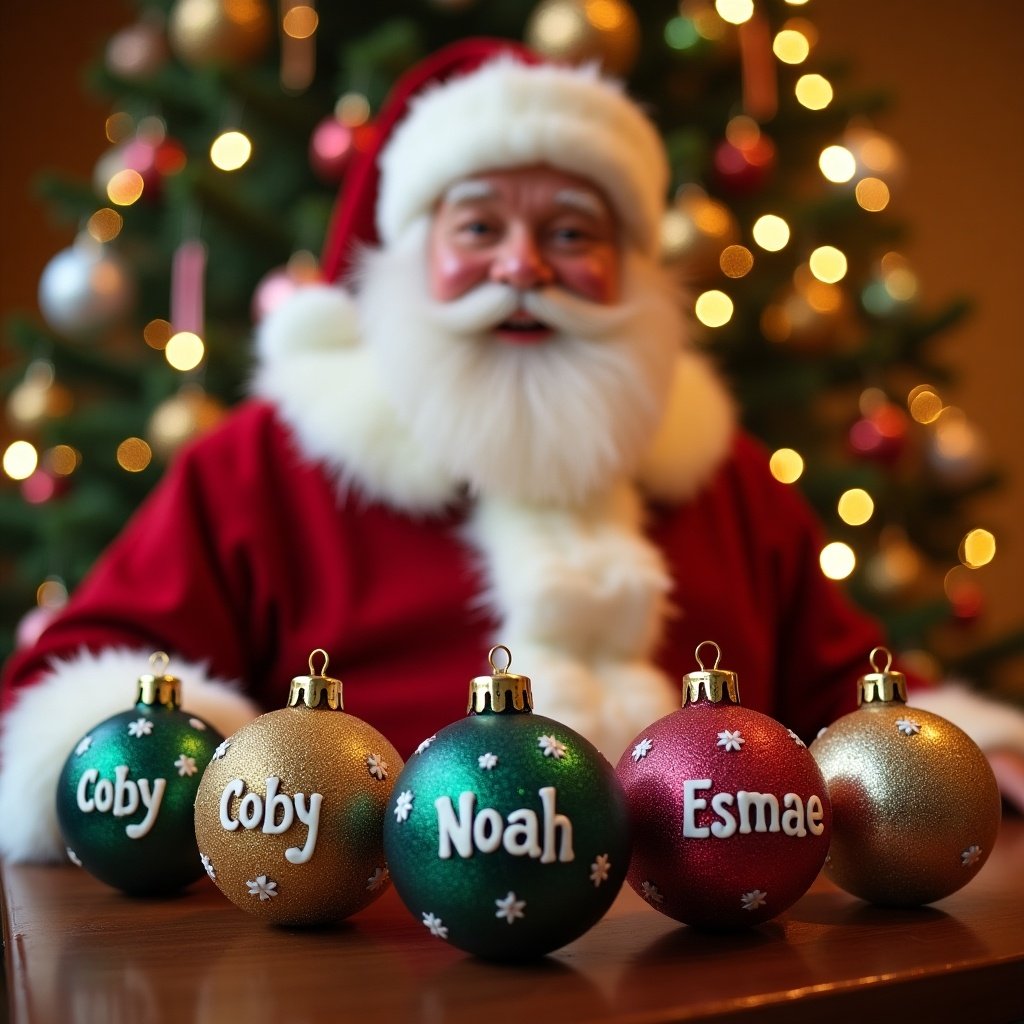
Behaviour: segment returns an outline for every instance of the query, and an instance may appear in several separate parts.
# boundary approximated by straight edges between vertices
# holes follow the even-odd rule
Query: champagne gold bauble
[[[627,75],[632,68],[639,48],[640,34],[636,16],[631,6],[624,0],[543,0],[534,10],[526,27],[525,38],[528,46],[552,60],[576,63],[598,60],[605,72],[620,77]]]
[[[168,33],[173,51],[181,62],[194,67],[240,67],[258,60],[266,50],[272,36],[272,22],[269,8],[264,0],[176,0],[170,14]]]
[[[860,709],[843,717],[821,733],[810,748],[827,782],[833,810],[832,844],[825,870],[831,879],[848,892],[870,902],[890,906],[914,906],[935,902],[962,887],[978,873],[993,848],[1000,820],[1000,795],[986,756],[964,732],[940,716],[906,705],[906,677],[889,669],[890,657],[881,672],[874,662],[882,649],[875,649],[870,658],[875,671],[859,680]]]
[[[315,650],[310,658],[310,675],[293,678],[288,707],[262,715],[220,745],[201,780],[195,806],[195,828],[203,865],[211,879],[237,906],[275,924],[308,925],[341,920],[371,904],[389,884],[382,846],[383,823],[394,781],[404,764],[394,747],[371,725],[343,711],[340,681],[313,672],[313,657],[322,653],[326,672],[327,655]]]

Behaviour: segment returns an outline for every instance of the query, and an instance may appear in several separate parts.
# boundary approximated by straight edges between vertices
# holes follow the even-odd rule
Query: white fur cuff
[[[0,745],[0,854],[13,862],[62,860],[65,851],[56,819],[56,789],[63,763],[75,744],[87,730],[107,718],[132,707],[135,695],[134,684],[139,676],[149,672],[149,651],[133,651],[121,648],[95,654],[84,651],[65,660],[55,661],[51,671],[34,685],[22,692],[5,719]],[[227,736],[260,713],[255,705],[228,683],[211,678],[204,664],[171,658],[170,671],[181,679],[183,707],[208,721]]]
[[[932,690],[917,690],[911,696],[911,704],[944,717],[960,728],[986,752],[998,750],[1012,750],[1024,755],[1024,712],[1010,705],[983,696],[962,685],[949,683]]]

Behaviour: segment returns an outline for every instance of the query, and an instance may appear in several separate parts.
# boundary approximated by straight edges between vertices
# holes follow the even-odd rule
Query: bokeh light
[[[996,552],[996,541],[994,535],[986,529],[977,528],[970,531],[962,539],[959,550],[959,557],[962,564],[969,568],[978,568],[992,562]]]
[[[856,171],[856,160],[853,154],[846,147],[838,145],[830,145],[820,152],[818,163],[820,170],[827,180],[836,183],[845,183],[852,179]]]
[[[212,143],[210,149],[210,160],[219,169],[227,172],[238,170],[248,162],[252,153],[252,144],[246,135],[236,130],[222,132]]]
[[[855,187],[855,197],[858,204],[865,210],[869,212],[879,212],[888,206],[890,199],[890,191],[885,182],[880,179],[869,176],[858,181]]]
[[[297,5],[287,10],[282,20],[282,30],[287,36],[297,39],[306,39],[313,35],[318,25],[318,15],[312,7],[305,5]]]
[[[141,197],[144,187],[144,182],[140,173],[132,169],[127,168],[116,172],[109,180],[107,184],[107,195],[111,202],[119,206],[129,206],[135,203]]]
[[[742,278],[752,270],[754,262],[753,254],[745,247],[741,245],[729,245],[720,255],[719,264],[722,271],[726,276],[735,279]]]
[[[794,65],[802,63],[808,56],[810,52],[810,42],[806,35],[798,29],[790,28],[784,28],[775,37],[773,41],[773,51],[778,59],[784,63]]]
[[[937,420],[943,409],[943,402],[940,395],[928,383],[917,386],[910,391],[907,398],[908,409],[913,419],[918,423],[929,424]]]
[[[172,367],[180,371],[185,372],[193,369],[201,363],[205,353],[205,347],[201,338],[192,332],[182,331],[174,334],[168,341],[164,350],[164,354],[167,361]]]
[[[847,524],[853,526],[863,525],[869,521],[874,511],[874,502],[868,492],[860,488],[852,488],[847,490],[841,495],[837,504],[838,515]]]
[[[846,256],[842,251],[832,246],[821,246],[813,251],[810,256],[808,262],[811,271],[816,279],[827,284],[834,284],[845,277],[848,267]]]
[[[2,463],[4,472],[13,480],[25,480],[34,473],[38,465],[38,453],[36,449],[29,441],[17,440],[8,445],[4,453]]]
[[[807,74],[800,77],[795,86],[795,95],[800,104],[812,110],[820,110],[826,108],[831,102],[833,98],[833,89],[828,80],[819,74]]]
[[[699,321],[706,326],[714,328],[724,326],[732,317],[734,309],[732,300],[724,293],[719,290],[710,290],[701,294],[697,299],[695,305],[695,312]]]
[[[143,337],[146,344],[154,350],[163,351],[166,347],[174,332],[171,324],[165,319],[157,318],[148,322],[143,329]]]
[[[819,563],[822,571],[826,577],[835,580],[845,579],[851,575],[856,565],[856,555],[850,546],[842,542],[831,542],[822,549],[819,556]]]
[[[141,438],[135,437],[128,437],[117,446],[116,457],[118,465],[127,472],[140,472],[146,469],[152,461],[152,451],[149,444]]]
[[[121,231],[123,224],[123,218],[116,210],[105,207],[92,214],[87,223],[86,229],[88,233],[96,242],[105,243],[113,240]]]
[[[777,450],[771,455],[769,463],[770,470],[775,479],[783,483],[790,484],[796,482],[801,476],[804,470],[804,460],[798,452],[790,448],[782,448]]]
[[[752,229],[752,234],[756,244],[767,251],[773,252],[780,251],[788,244],[790,237],[790,227],[783,218],[773,214],[767,214],[758,218]]]
[[[715,0],[715,9],[722,19],[731,24],[740,25],[750,20],[754,12],[753,0]]]

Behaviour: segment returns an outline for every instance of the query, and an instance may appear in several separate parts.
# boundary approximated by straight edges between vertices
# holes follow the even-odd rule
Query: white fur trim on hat
[[[474,173],[543,164],[580,175],[600,187],[613,206],[630,239],[651,255],[656,254],[668,180],[667,160],[659,134],[651,122],[616,84],[600,77],[596,67],[528,66],[504,56],[473,72],[429,89],[413,101],[410,112],[395,130],[380,159],[381,183],[377,212],[378,231],[386,244],[394,241],[415,218],[429,211],[448,187]]]
[[[149,652],[116,648],[97,653],[85,651],[54,663],[50,672],[34,685],[23,690],[5,719],[0,746],[0,854],[12,861],[62,861],[65,852],[56,817],[56,787],[65,759],[86,731],[112,715],[130,709],[134,699],[133,681],[149,670]],[[230,683],[213,679],[203,664],[172,657],[171,669],[182,681],[183,708],[210,722],[227,737],[259,713],[259,709]]]

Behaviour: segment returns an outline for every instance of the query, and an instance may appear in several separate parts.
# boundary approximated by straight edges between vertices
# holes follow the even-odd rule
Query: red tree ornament
[[[705,669],[697,647],[699,670],[683,677],[683,708],[657,721],[637,736],[616,767],[626,792],[634,830],[634,851],[627,882],[657,910],[687,924],[709,929],[730,929],[762,923],[786,909],[806,891],[825,862],[830,840],[831,810],[824,779],[801,738],[770,717],[740,705],[737,675],[717,668],[720,652],[716,644],[704,641],[717,652],[713,669]]]

